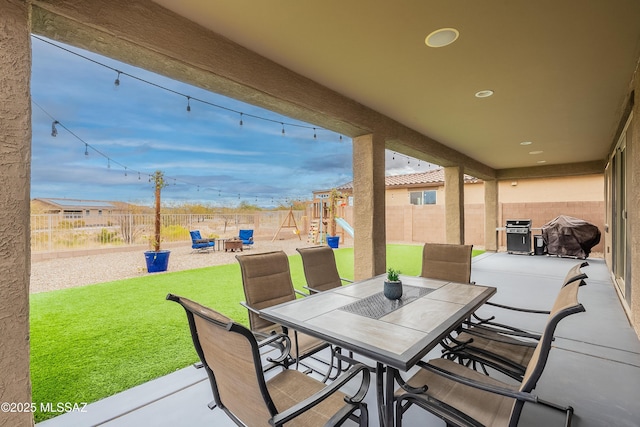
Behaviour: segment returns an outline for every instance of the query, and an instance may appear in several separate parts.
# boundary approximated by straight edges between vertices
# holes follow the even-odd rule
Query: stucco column
[[[368,134],[353,139],[354,207],[354,278],[358,280],[368,278],[385,272],[386,266],[385,200],[385,171],[384,140],[379,136]]]
[[[29,298],[30,248],[30,230],[29,225],[30,203],[31,116],[30,99],[31,50],[30,39],[30,18],[28,2],[17,0],[0,0],[0,80],[0,180],[0,288],[0,402],[26,403],[31,401],[31,391],[29,365]],[[34,423],[30,412],[14,413],[3,411],[0,415],[0,426],[30,426]]]
[[[445,191],[445,242],[451,244],[464,244],[464,175],[462,167],[444,167],[444,173],[445,183],[444,187]]]
[[[498,226],[498,194],[499,188],[497,180],[484,180],[484,211],[485,215],[484,228],[485,251],[490,251],[497,252],[498,248],[498,234],[496,230]]]

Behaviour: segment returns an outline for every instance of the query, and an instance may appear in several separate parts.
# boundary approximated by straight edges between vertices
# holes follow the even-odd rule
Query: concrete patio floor
[[[541,398],[575,408],[573,427],[623,426],[634,427],[640,426],[640,405],[636,402],[640,392],[640,341],[625,316],[603,259],[587,259],[590,265],[581,270],[588,275],[587,286],[580,288],[579,299],[587,311],[568,317],[559,324],[547,366],[535,391]],[[233,422],[219,409],[209,410],[206,405],[213,399],[205,371],[191,366],[87,406],[84,412],[70,412],[38,424],[39,427],[122,426],[234,426]],[[580,260],[542,256],[511,255],[504,253],[488,253],[473,259],[472,281],[497,287],[499,291],[491,300],[501,303],[548,310],[552,305],[566,272]],[[519,425],[520,427],[562,426],[564,414],[538,405],[526,404]],[[545,322],[545,316],[518,313],[503,313],[494,308],[484,306],[478,314],[495,314],[500,321],[519,326],[530,331],[541,332]],[[405,426],[443,426],[443,422],[414,406],[405,415]],[[366,399],[369,404],[370,426],[379,426],[373,386]],[[439,357],[440,352],[437,348],[427,358]]]

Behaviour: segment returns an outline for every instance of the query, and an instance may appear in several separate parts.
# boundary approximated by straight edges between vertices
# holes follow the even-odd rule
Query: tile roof
[[[444,168],[439,168],[431,171],[400,175],[385,176],[385,187],[392,187],[413,186],[421,184],[437,184],[444,183]],[[353,189],[353,182],[349,182],[335,188],[339,191],[342,190],[349,190]],[[479,181],[478,179],[466,174],[464,174],[464,183],[475,183]]]

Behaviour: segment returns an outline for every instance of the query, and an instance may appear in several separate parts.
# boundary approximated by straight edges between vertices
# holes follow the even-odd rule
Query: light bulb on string
[[[316,129],[314,126],[313,131],[314,131],[313,138],[316,139],[317,139]]]
[[[392,158],[392,160],[395,160],[395,153],[394,151]]]
[[[55,119],[52,123],[52,127],[51,134],[52,137],[56,137],[58,133],[56,126],[56,124],[58,124],[60,123],[56,120]]]
[[[121,72],[122,71],[116,70],[117,72],[117,76],[114,82],[114,88],[118,88],[120,84],[120,79],[119,79]]]
[[[240,119],[239,124],[241,126],[243,126],[243,114],[241,111],[240,115]]]
[[[191,111],[190,100],[190,96],[185,97],[187,98],[187,104],[186,111],[189,112]]]
[[[199,193],[200,189],[199,184],[197,187],[197,190]]]
[[[282,132],[281,130],[282,135],[285,135],[285,132],[284,123],[281,122],[282,128]]]
[[[141,180],[141,175],[139,171],[138,174],[138,180]]]
[[[89,144],[85,143],[85,156],[88,156],[89,154],[88,149],[88,145]]]
[[[107,157],[108,162],[107,166],[109,170],[111,168],[110,161],[109,157],[108,159]]]
[[[127,172],[127,168],[125,165],[124,170],[124,176],[126,177],[128,176]]]

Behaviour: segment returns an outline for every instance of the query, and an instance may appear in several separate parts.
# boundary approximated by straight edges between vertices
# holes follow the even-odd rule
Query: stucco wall
[[[405,206],[386,206],[386,233],[388,242],[422,242],[445,243],[445,210],[443,205],[403,205]],[[533,228],[538,228],[560,215],[568,215],[582,219],[595,225],[604,233],[604,222],[605,214],[603,201],[581,201],[577,202],[509,203],[500,203],[498,210],[499,226],[503,227],[507,219],[531,219]],[[465,244],[472,244],[476,247],[484,247],[485,243],[484,234],[484,203],[466,203],[464,208],[465,234]],[[505,231],[498,231],[498,244],[504,248],[506,244]],[[593,248],[592,252],[604,253],[604,234],[600,243]],[[352,216],[350,207],[345,207],[345,219],[349,220]],[[540,230],[533,230],[532,234],[541,234]]]
[[[0,72],[0,174],[0,272],[0,402],[23,403],[31,401],[31,394],[29,370],[29,261],[30,257],[29,242],[29,185],[31,148],[30,74],[31,60],[29,15],[27,2],[14,0],[0,0],[0,49],[1,54]],[[28,426],[34,423],[30,412],[4,412],[0,414],[0,426]]]

